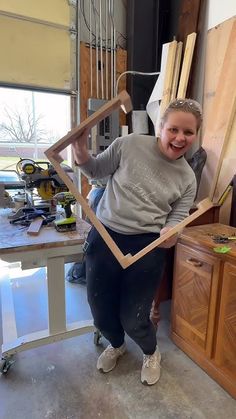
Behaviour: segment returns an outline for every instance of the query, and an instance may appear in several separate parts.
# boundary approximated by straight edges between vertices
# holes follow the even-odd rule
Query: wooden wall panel
[[[181,4],[181,8],[178,23],[178,30],[177,39],[178,41],[182,41],[184,45],[183,45],[185,49],[185,46],[186,40],[188,35],[193,32],[196,32],[197,30],[199,14],[200,9],[201,5],[205,0],[182,0]]]
[[[209,118],[211,109],[215,95],[216,89],[223,63],[227,46],[232,28],[233,25],[236,20],[236,17],[233,17],[211,29],[208,33],[207,38],[206,60],[205,69],[204,94],[203,111],[204,118],[203,121],[203,134],[205,131],[207,122]],[[233,124],[227,146],[225,152],[215,191],[215,199],[218,200],[236,172],[236,118],[234,118]],[[220,222],[224,224],[229,224],[230,213],[232,200],[232,193],[229,194],[222,207],[220,213]]]
[[[203,132],[203,136],[206,129],[206,125],[209,118],[211,109],[216,92],[216,88],[218,83],[225,55],[226,50],[233,24],[236,18],[232,18],[209,30],[207,36],[206,56],[204,76],[204,84],[203,107],[203,115],[204,113],[203,126],[202,130]]]
[[[203,38],[206,10],[207,0],[182,0],[181,2],[179,18],[178,23],[178,27],[177,40],[183,42],[183,50],[185,49],[185,45],[188,35],[193,32],[197,33],[196,43],[194,51],[191,70],[188,82],[186,97],[197,98],[199,93],[197,92],[198,86],[198,82],[199,62],[202,51],[201,44],[202,46],[202,36]]]
[[[101,71],[98,71],[98,91],[97,93],[96,72],[96,51],[93,47],[92,54],[92,62],[93,66],[92,77],[92,91],[91,89],[90,50],[89,46],[81,42],[80,49],[80,118],[82,123],[87,117],[87,102],[89,97],[97,98],[101,98]],[[116,80],[127,68],[127,51],[118,47],[116,57]],[[89,185],[86,177],[82,175],[82,196],[86,198],[90,189],[90,185]],[[108,52],[108,95],[110,100],[111,94],[111,83],[110,70],[111,66],[110,64],[111,58]],[[106,53],[103,51],[103,72],[104,94],[106,93]],[[120,79],[118,93],[123,90],[126,90],[126,76],[124,76]],[[120,115],[120,125],[126,125],[126,115],[121,110]],[[100,59],[100,50],[99,52],[99,61]]]
[[[233,52],[236,46],[236,19],[233,23],[229,38],[225,46],[225,51],[223,62],[218,77],[218,81],[209,111],[209,115],[206,120],[205,130],[204,132],[202,144],[207,153],[207,161],[202,173],[202,177],[199,190],[198,199],[200,200],[207,196],[213,197],[215,202],[217,199],[214,193],[220,171],[227,147],[227,145],[230,141],[230,133],[233,125],[236,105],[236,56]],[[215,56],[215,51],[211,50],[212,56]]]
[[[102,99],[101,90],[101,70],[98,71],[98,91],[97,93],[96,74],[96,51],[94,48],[92,51],[92,62],[93,66],[92,77],[92,89],[91,91],[90,68],[90,48],[85,43],[81,43],[80,52],[81,56],[80,61],[80,102],[81,110],[80,108],[81,123],[87,116],[87,101],[89,97],[98,98]],[[127,64],[127,53],[125,49],[118,48],[116,56],[116,79],[126,70]],[[108,53],[108,64],[109,62],[108,71],[108,99],[112,98],[111,97],[111,88],[110,65],[110,53]],[[103,51],[103,69],[104,97],[106,92],[105,85],[106,87],[106,71],[105,73],[106,55]],[[126,76],[123,76],[120,80],[118,93],[123,90],[126,90]],[[100,61],[100,55],[99,58]]]

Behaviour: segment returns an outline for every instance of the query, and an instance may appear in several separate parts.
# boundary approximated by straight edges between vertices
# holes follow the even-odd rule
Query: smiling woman
[[[153,136],[132,134],[118,138],[103,152],[96,157],[90,156],[87,150],[87,135],[81,135],[73,146],[74,157],[82,172],[89,178],[97,179],[109,176],[108,183],[98,206],[96,214],[123,253],[133,255],[166,233],[174,226],[185,219],[188,215],[196,194],[196,179],[194,173],[184,157],[185,153],[196,139],[202,116],[200,106],[192,100],[178,100],[171,103],[164,113],[161,123],[159,140]],[[119,265],[108,247],[93,226],[86,242],[86,272],[88,299],[96,326],[110,343],[97,360],[97,369],[108,374],[115,367],[119,357],[125,353],[125,331],[139,346],[143,352],[143,364],[141,372],[141,380],[143,384],[153,385],[159,380],[161,355],[157,346],[156,332],[150,318],[151,305],[162,274],[165,257],[165,247],[170,247],[175,244],[177,237],[167,240],[160,246],[147,253],[134,264],[125,270]]]
[[[167,158],[175,160],[179,158],[185,154],[191,147],[197,136],[198,130],[202,121],[202,113],[200,105],[196,101],[189,99],[178,99],[171,102],[163,114],[160,125],[160,137],[158,140],[158,144],[161,151]]]

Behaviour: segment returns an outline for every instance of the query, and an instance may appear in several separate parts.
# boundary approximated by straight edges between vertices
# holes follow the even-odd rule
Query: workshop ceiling
[[[74,7],[69,5],[69,2],[65,0],[0,0],[0,47],[1,55],[0,78],[0,85],[24,86],[69,92],[75,89],[75,56],[76,41],[75,31],[70,29],[75,26],[76,13]]]

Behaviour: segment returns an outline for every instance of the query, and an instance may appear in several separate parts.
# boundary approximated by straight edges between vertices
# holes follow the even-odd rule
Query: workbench
[[[77,221],[77,230],[72,232],[57,232],[54,227],[45,226],[41,228],[39,236],[31,236],[27,234],[27,228],[18,225],[10,224],[8,217],[10,209],[0,209],[0,259],[9,263],[16,262],[21,262],[21,269],[29,269],[46,266],[47,270],[48,314],[48,329],[35,332],[18,338],[11,285],[8,281],[1,281],[1,298],[2,320],[3,339],[1,368],[7,370],[12,356],[18,352],[86,333],[94,331],[92,320],[75,322],[66,325],[65,282],[65,275],[64,266],[66,262],[79,261],[82,257],[83,252],[82,247],[87,234],[90,228],[89,224],[82,220]]]

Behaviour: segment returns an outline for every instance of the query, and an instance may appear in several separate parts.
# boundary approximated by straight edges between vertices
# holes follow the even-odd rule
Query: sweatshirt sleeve
[[[79,165],[79,167],[83,174],[90,179],[100,179],[112,175],[116,171],[119,166],[121,157],[121,151],[122,137],[120,137],[115,140],[112,143],[106,150],[99,154],[95,157],[91,156],[85,164]]]
[[[193,181],[188,187],[187,187],[185,192],[181,198],[179,199],[173,204],[171,212],[168,215],[165,226],[173,226],[184,220],[189,214],[189,212],[193,204],[195,198],[196,192],[196,180],[195,175]]]

